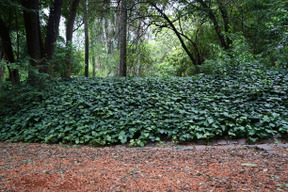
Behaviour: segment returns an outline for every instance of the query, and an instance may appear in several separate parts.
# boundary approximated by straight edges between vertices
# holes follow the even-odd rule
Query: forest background
[[[78,76],[132,76],[189,76],[199,73],[212,73],[218,70],[224,70],[225,66],[229,64],[239,67],[245,63],[259,63],[268,67],[287,68],[287,1],[267,0],[251,0],[229,1],[225,0],[165,1],[111,1],[101,0],[64,1],[60,0],[48,1],[15,1],[1,0],[1,63],[0,78],[1,82],[8,78],[15,84],[26,80],[36,74],[41,76],[43,72],[51,78]]]

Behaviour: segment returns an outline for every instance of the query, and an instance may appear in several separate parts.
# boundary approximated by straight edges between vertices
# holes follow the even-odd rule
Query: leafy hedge
[[[98,144],[102,145],[122,143],[129,143],[141,146],[150,141],[159,141],[165,139],[171,139],[179,141],[188,141],[196,139],[208,139],[222,136],[243,137],[253,140],[260,138],[267,138],[277,134],[287,137],[288,129],[288,75],[280,72],[263,72],[250,78],[238,76],[226,76],[228,77],[198,75],[193,77],[139,78],[75,78],[69,81],[65,80],[50,82],[48,88],[41,90],[26,87],[21,89],[6,91],[1,94],[0,125],[0,141],[29,142]]]

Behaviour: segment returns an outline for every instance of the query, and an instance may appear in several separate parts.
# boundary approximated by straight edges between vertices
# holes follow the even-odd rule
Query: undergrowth
[[[74,78],[68,81],[64,80],[50,82],[48,87],[44,89],[23,86],[19,88],[10,88],[0,93],[0,141],[23,142],[68,143],[106,145],[122,143],[128,143],[132,145],[143,146],[148,142],[155,142],[167,139],[180,142],[198,139],[209,139],[217,137],[229,136],[235,138],[247,138],[254,141],[260,138],[268,138],[274,135],[287,136],[288,130],[288,74],[276,71],[266,71],[251,77],[246,77],[234,75],[223,76],[211,75],[197,75],[192,77],[138,78]]]

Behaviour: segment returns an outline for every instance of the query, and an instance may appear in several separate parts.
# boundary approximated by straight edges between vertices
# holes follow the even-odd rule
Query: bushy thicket
[[[267,138],[277,134],[284,136],[288,134],[288,76],[286,72],[272,71],[262,72],[252,77],[245,77],[241,75],[228,75],[224,77],[215,75],[199,75],[191,77],[141,78],[75,78],[69,81],[65,80],[50,82],[48,87],[42,90],[28,87],[20,89],[7,90],[1,93],[0,126],[0,140],[17,142],[21,141],[28,142],[95,144],[105,145],[110,144],[127,143],[142,146],[151,141],[153,142],[165,139],[171,139],[177,141],[188,141],[196,139],[206,139],[224,136],[228,136],[240,138],[244,137],[253,140],[260,138]]]

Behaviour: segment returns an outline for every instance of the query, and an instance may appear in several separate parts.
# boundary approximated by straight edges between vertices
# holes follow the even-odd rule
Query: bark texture
[[[126,77],[127,73],[127,36],[127,4],[126,0],[122,0],[121,3],[121,13],[120,30],[120,61],[119,76],[122,77]]]
[[[39,4],[38,0],[22,0],[22,3],[25,9],[24,10],[24,18],[26,34],[27,47],[29,56],[30,56],[30,62],[32,66],[40,68],[42,63],[43,53],[42,54],[43,49],[43,45],[42,41],[40,28],[39,17],[38,8]]]
[[[53,70],[53,66],[51,62],[52,61],[55,50],[55,43],[57,39],[59,31],[59,25],[63,0],[52,0],[51,3],[50,8],[50,12],[48,20],[47,30],[46,34],[45,43],[44,55],[48,64],[49,65],[44,67],[42,72],[49,72],[51,74]]]
[[[12,47],[11,41],[8,28],[5,24],[3,20],[0,17],[0,39],[1,43],[0,50],[2,52],[0,60],[4,58],[7,62],[11,63],[15,63],[15,60]],[[12,69],[9,67],[8,66],[9,73],[9,77],[12,82],[12,84],[19,84],[20,80],[19,73],[18,69]]]
[[[84,12],[84,22],[85,38],[85,77],[88,77],[89,75],[89,38],[88,21],[88,17],[87,13],[88,9],[88,1],[86,0],[84,0],[83,6]]]
[[[223,2],[224,1],[218,0],[217,1],[221,14],[223,20],[225,33],[228,33],[229,31],[229,18],[227,10]],[[232,42],[230,38],[228,38],[230,37],[226,35],[226,43],[228,48],[229,48]]]
[[[67,21],[66,30],[66,46],[70,46],[72,45],[73,29],[75,19],[79,5],[80,0],[72,0],[72,2],[70,8],[70,13]],[[67,52],[67,60],[66,67],[67,67],[64,75],[62,75],[66,78],[70,78],[72,73],[72,50],[71,48],[68,54]]]
[[[4,53],[3,46],[1,38],[0,39],[0,85],[2,81],[3,80],[5,71],[5,67],[2,65],[1,64],[1,60],[4,59]]]

